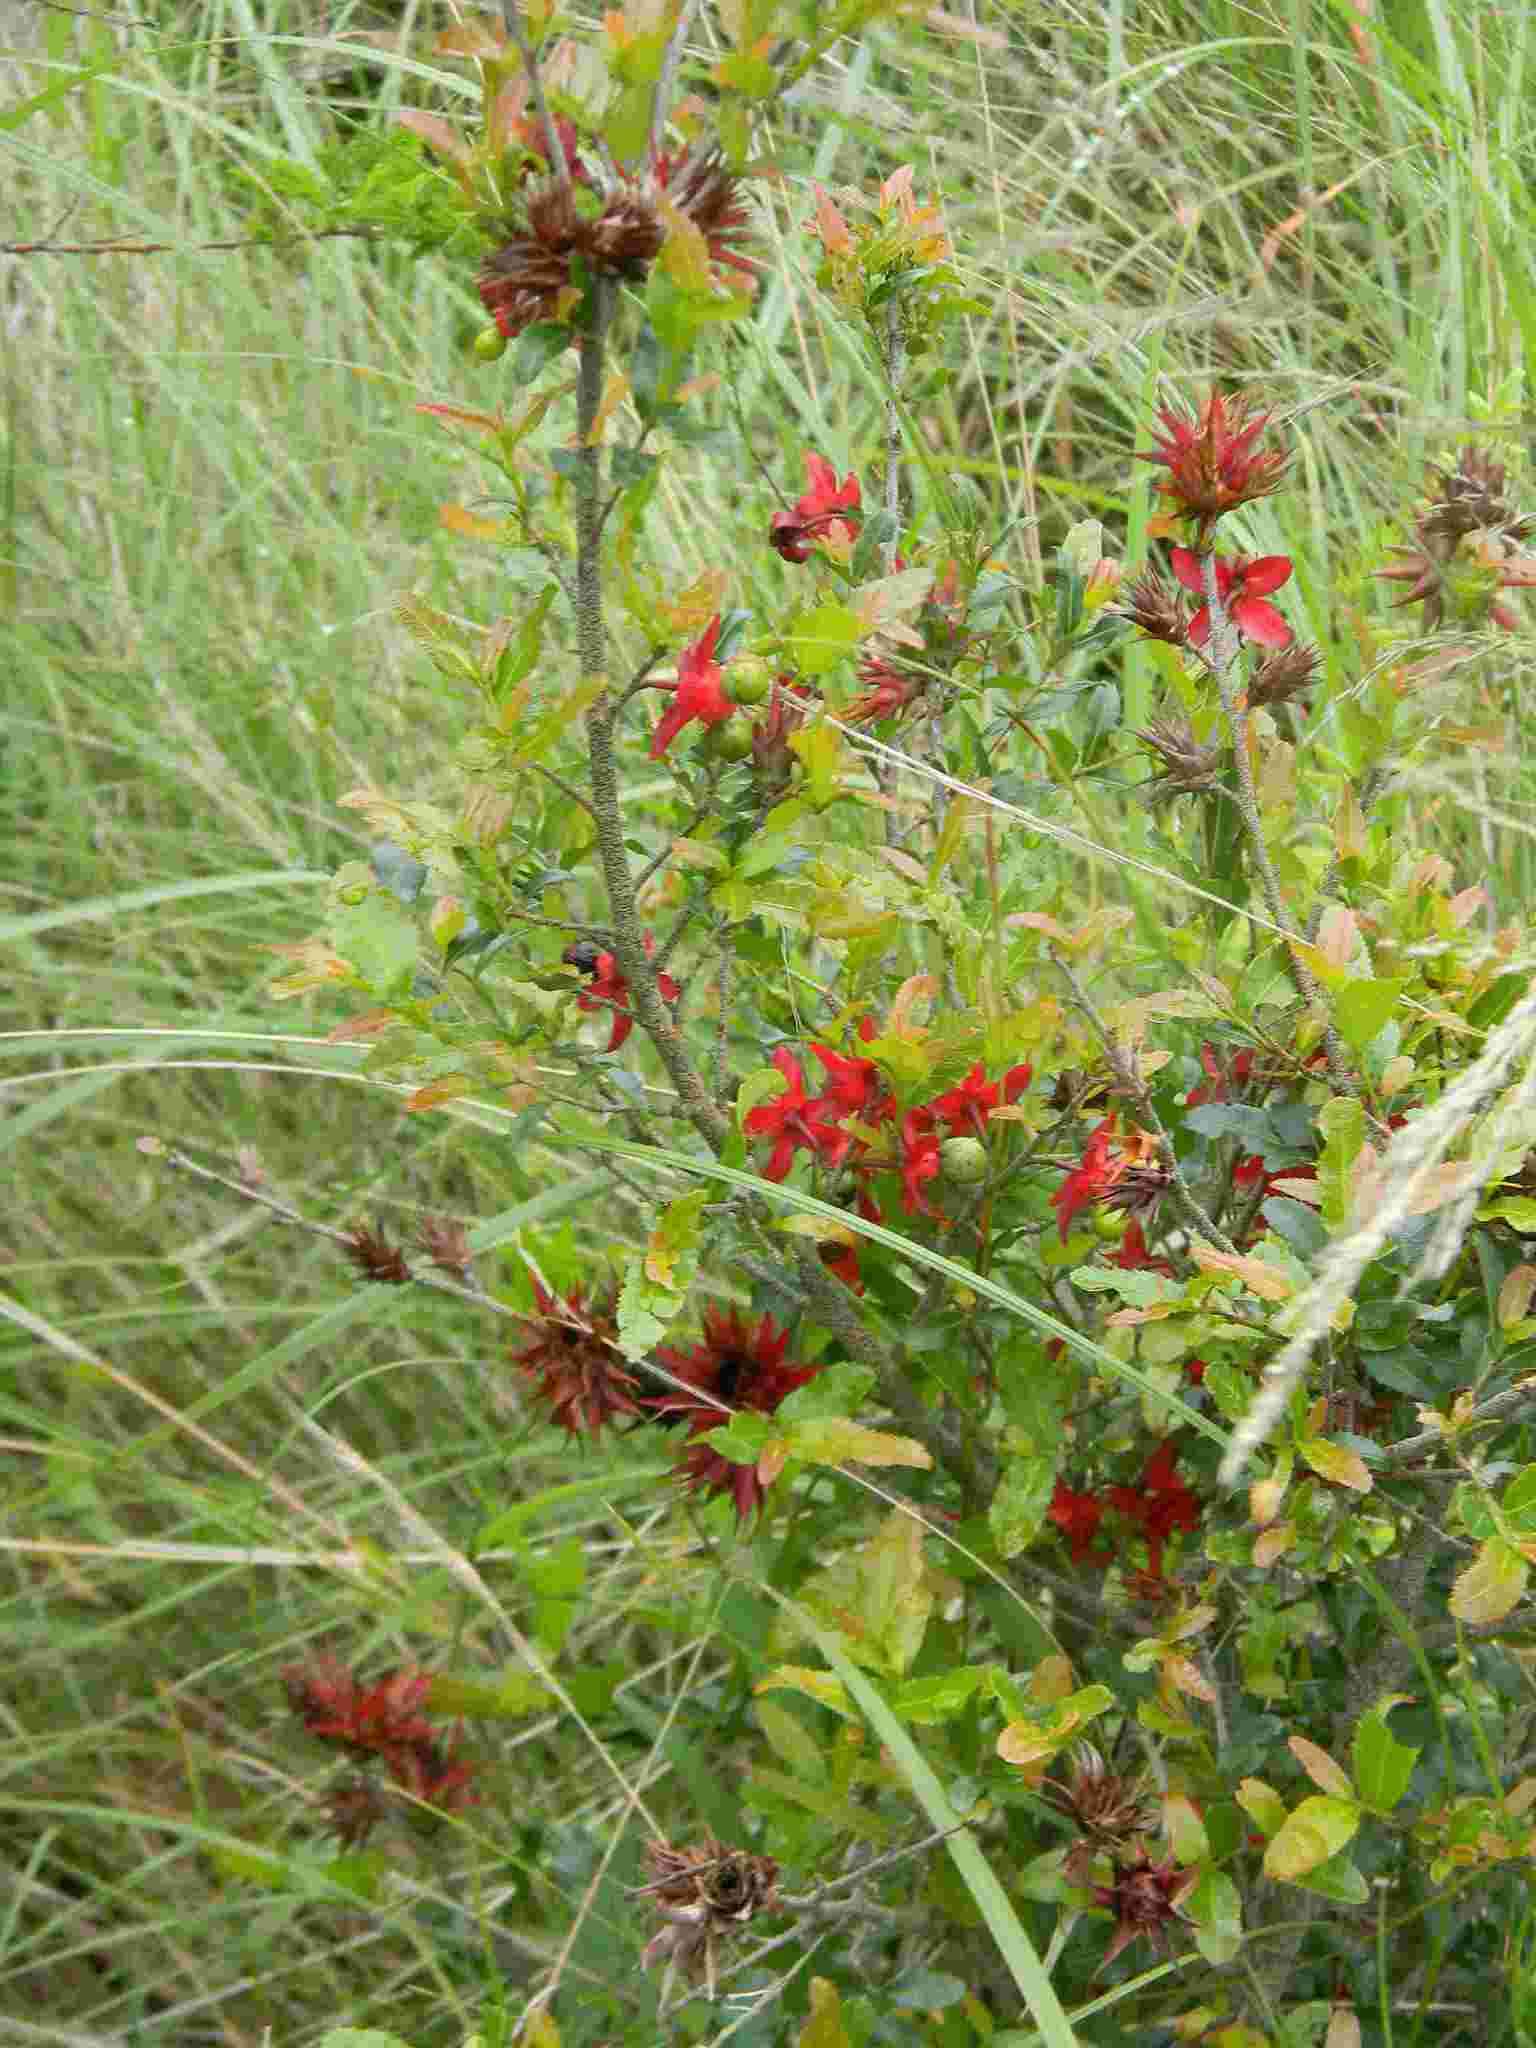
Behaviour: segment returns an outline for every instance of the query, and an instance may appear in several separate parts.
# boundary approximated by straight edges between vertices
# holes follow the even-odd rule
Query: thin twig
[[[543,128],[551,171],[559,184],[569,189],[572,183],[571,170],[545,94],[539,63],[523,21],[520,0],[502,0],[503,18],[509,34],[521,57],[535,108]]]

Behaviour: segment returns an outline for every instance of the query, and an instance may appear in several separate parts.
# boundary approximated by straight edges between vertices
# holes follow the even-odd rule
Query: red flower
[[[774,1413],[787,1395],[816,1376],[817,1368],[785,1364],[789,1337],[766,1313],[752,1329],[737,1311],[705,1308],[703,1340],[686,1353],[660,1346],[655,1357],[678,1379],[699,1390],[696,1397],[677,1387],[645,1402],[661,1421],[686,1421],[689,1439],[699,1438],[729,1420],[727,1410],[748,1410],[766,1415]],[[708,1443],[689,1441],[679,1455],[678,1475],[688,1490],[727,1494],[734,1500],[739,1520],[745,1521],[762,1506],[766,1490],[755,1465],[736,1465]]]
[[[825,1269],[856,1294],[862,1295],[864,1291],[859,1260],[859,1248],[857,1244],[846,1244],[828,1240],[820,1243],[818,1250],[821,1261]]]
[[[839,488],[833,466],[819,454],[806,452],[808,488],[791,509],[774,512],[770,524],[770,544],[786,561],[803,562],[809,558],[812,540],[825,539],[842,546],[850,543],[857,533],[861,494],[857,477],[850,473]]]
[[[1216,584],[1224,609],[1241,638],[1271,649],[1287,647],[1292,639],[1292,631],[1277,608],[1266,601],[1269,593],[1282,587],[1293,574],[1293,563],[1285,556],[1275,555],[1253,559],[1245,557],[1215,558]],[[1170,551],[1170,561],[1178,581],[1186,590],[1204,596],[1203,556],[1190,549],[1177,546]],[[1187,639],[1196,648],[1205,646],[1211,631],[1209,606],[1203,602],[1189,623]]]
[[[927,1182],[938,1176],[942,1168],[940,1141],[930,1108],[918,1107],[908,1112],[901,1121],[899,1169],[903,1186],[902,1208],[906,1213],[930,1216],[941,1222],[948,1221],[927,1200],[923,1190]]]
[[[1108,1563],[1107,1555],[1093,1551],[1093,1546],[1105,1509],[1104,1504],[1094,1492],[1078,1492],[1058,1478],[1046,1518],[1064,1532],[1069,1542],[1072,1562]]]
[[[1164,465],[1170,474],[1156,486],[1160,493],[1173,501],[1176,511],[1208,527],[1225,513],[1279,489],[1290,458],[1285,451],[1256,447],[1272,415],[1251,413],[1247,401],[1212,392],[1199,412],[1190,414],[1170,406],[1160,410],[1156,418],[1164,436],[1151,451],[1138,451],[1138,458]]]
[[[1170,1175],[1162,1162],[1157,1135],[1131,1127],[1123,1139],[1116,1137],[1117,1118],[1113,1114],[1098,1125],[1088,1141],[1081,1161],[1051,1197],[1052,1206],[1057,1207],[1061,1237],[1065,1241],[1078,1211],[1099,1201],[1134,1214],[1151,1211],[1169,1184]]]
[[[982,1064],[978,1062],[959,1085],[933,1100],[929,1107],[932,1112],[948,1124],[952,1135],[984,1135],[987,1118],[999,1105],[1000,1098],[1012,1105],[1032,1080],[1032,1068],[1026,1064],[1009,1069],[1001,1084],[986,1081]]]
[[[679,654],[672,702],[654,731],[649,752],[651,760],[661,759],[679,732],[694,719],[712,727],[730,718],[737,706],[724,694],[722,671],[713,658],[722,620],[716,613],[698,640]]]
[[[1158,1272],[1168,1277],[1173,1277],[1173,1269],[1168,1261],[1151,1257],[1140,1221],[1133,1217],[1127,1227],[1117,1250],[1107,1256],[1107,1262],[1123,1270],[1141,1270]]]
[[[1201,1513],[1199,1501],[1176,1472],[1178,1447],[1172,1436],[1163,1440],[1146,1465],[1137,1487],[1117,1486],[1106,1489],[1105,1500],[1134,1523],[1148,1546],[1147,1576],[1152,1579],[1162,1578],[1162,1552],[1168,1537],[1174,1530],[1195,1531],[1200,1527]]]
[[[837,1116],[852,1114],[866,1121],[878,1121],[892,1112],[894,1100],[886,1093],[878,1064],[873,1060],[841,1054],[816,1042],[811,1049],[826,1072],[827,1082],[823,1103]],[[871,1018],[861,1018],[858,1028],[860,1038],[867,1042],[879,1034]]]
[[[393,1781],[414,1798],[443,1811],[451,1811],[477,1802],[468,1789],[474,1765],[456,1759],[452,1745],[429,1740],[389,1753],[385,1764]]]
[[[1199,1357],[1193,1357],[1184,1361],[1182,1368],[1183,1374],[1190,1384],[1197,1386],[1203,1385],[1208,1368],[1207,1362]]]
[[[577,999],[577,1008],[586,1014],[608,1009],[614,1013],[607,1051],[611,1053],[621,1048],[632,1031],[634,1022],[629,1005],[630,984],[619,969],[616,956],[610,952],[596,952],[590,942],[576,942],[561,955],[563,961],[595,977]],[[663,1001],[676,1002],[681,992],[679,985],[669,974],[662,972],[657,976],[657,987]],[[647,956],[654,954],[654,938],[648,932],[644,938]]]
[[[820,1114],[836,1107],[830,1098],[807,1099],[801,1065],[787,1047],[780,1046],[772,1056],[772,1062],[787,1083],[780,1098],[750,1110],[744,1120],[744,1130],[751,1136],[773,1136],[774,1149],[764,1172],[766,1178],[780,1182],[788,1176],[797,1149],[807,1149],[833,1166],[840,1165],[851,1144],[851,1138]]]
[[[520,1370],[539,1381],[536,1394],[551,1405],[550,1422],[576,1435],[584,1433],[594,1438],[618,1415],[640,1416],[643,1412],[635,1392],[639,1382],[625,1367],[611,1310],[592,1307],[579,1287],[568,1293],[563,1303],[535,1281],[534,1287],[539,1313],[544,1319],[529,1343],[513,1357]]]
[[[1230,1099],[1232,1088],[1246,1086],[1251,1079],[1255,1056],[1251,1049],[1238,1052],[1225,1069],[1218,1060],[1213,1047],[1208,1040],[1202,1044],[1200,1055],[1201,1064],[1209,1083],[1198,1085],[1186,1095],[1186,1108],[1208,1103],[1225,1103]]]

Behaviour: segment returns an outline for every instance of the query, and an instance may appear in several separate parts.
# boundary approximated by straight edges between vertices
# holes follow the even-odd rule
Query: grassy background
[[[465,111],[461,82],[423,80],[429,11],[407,10],[415,62],[358,69],[336,32],[368,19],[291,0],[213,0],[139,24],[8,7],[1,64],[9,239],[139,236],[176,245],[154,256],[4,258],[0,588],[8,661],[0,782],[4,948],[0,1344],[0,2040],[300,2044],[340,2018],[452,2042],[503,1972],[516,1984],[558,1953],[620,1800],[615,1761],[666,1811],[671,1773],[729,1806],[708,1746],[720,1666],[708,1554],[616,1453],[580,1462],[526,1423],[495,1327],[440,1296],[355,1287],[331,1247],[143,1154],[145,1134],[228,1170],[258,1162],[269,1187],[322,1221],[462,1215],[490,1251],[527,1227],[571,1275],[592,1242],[592,1190],[492,1117],[410,1120],[319,1039],[330,1014],[272,1008],[272,947],[311,929],[323,873],[364,845],[337,796],[363,782],[430,795],[453,735],[388,607],[403,589],[487,619],[509,602],[493,552],[445,533],[437,507],[481,490],[470,461],[411,407],[425,397],[484,403],[498,386],[464,351],[481,317],[466,275],[351,242],[215,253],[195,245],[243,233],[238,179],[407,100]],[[1298,559],[1298,616],[1349,671],[1351,618],[1381,606],[1362,579],[1431,454],[1493,405],[1517,452],[1531,416],[1520,372],[1536,318],[1530,283],[1531,12],[1438,4],[984,5],[979,41],[884,35],[828,64],[764,134],[788,180],[762,192],[764,237],[784,255],[730,375],[766,473],[797,489],[800,444],[874,466],[878,412],[806,272],[806,179],[857,185],[907,159],[943,191],[960,256],[986,306],[918,415],[933,448],[986,495],[1027,578],[1070,519],[1095,513],[1136,553],[1148,475],[1127,462],[1158,396],[1218,373],[1299,414],[1300,488],[1256,512],[1248,538]],[[494,1808],[400,1854],[386,1895],[348,1900],[303,1815],[320,1769],[285,1720],[277,1674],[285,1660],[334,1643],[366,1669],[409,1656],[466,1669],[491,1656],[503,1612],[554,1654],[605,1732],[589,1742],[565,1705],[475,1731]],[[739,566],[738,602],[771,604],[784,585],[757,543],[773,499],[761,476],[681,450],[657,525],[655,573],[683,579],[724,556]],[[1428,818],[1514,900],[1528,889],[1524,790],[1495,754]],[[567,1966],[629,1971],[637,1944],[608,1872]],[[1484,670],[1477,718],[1519,733],[1518,674]],[[1472,825],[1459,799],[1492,776],[1507,831]],[[453,1553],[510,1507],[474,1586]],[[570,1637],[564,1607],[582,1570],[595,1593]],[[629,1228],[622,1202],[601,1212],[603,1242]],[[1142,710],[1151,677],[1131,660],[1125,687]]]

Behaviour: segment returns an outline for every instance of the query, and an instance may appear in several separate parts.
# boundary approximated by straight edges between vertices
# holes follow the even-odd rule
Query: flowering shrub
[[[1437,467],[1388,578],[1441,640],[1425,655],[1359,597],[1332,606],[1263,522],[1295,477],[1295,423],[1241,395],[1170,396],[1153,422],[1156,513],[1142,560],[1116,561],[1098,521],[1063,531],[1045,587],[910,441],[910,395],[969,306],[945,222],[900,168],[876,192],[795,199],[825,287],[877,384],[888,430],[880,448],[800,447],[746,569],[722,545],[687,588],[661,584],[645,556],[668,449],[730,426],[708,365],[755,306],[752,109],[840,31],[902,8],[721,8],[735,38],[711,109],[669,97],[677,32],[614,15],[579,49],[519,30],[480,49],[485,119],[474,137],[414,116],[483,240],[484,359],[513,345],[501,403],[421,408],[476,438],[510,508],[500,538],[548,567],[536,600],[479,633],[412,598],[398,614],[470,707],[447,789],[355,792],[378,849],[336,876],[326,928],[297,946],[278,992],[349,997],[344,1024],[422,1115],[468,1100],[515,1111],[548,1149],[599,1158],[652,1205],[638,1242],[594,1217],[588,1278],[561,1292],[530,1236],[509,1353],[522,1401],[577,1446],[610,1431],[667,1463],[658,1494],[721,1555],[722,1604],[756,1585],[750,1627],[722,1621],[735,1839],[720,1839],[679,1782],[634,1894],[635,1938],[666,2014],[733,1988],[814,2043],[918,2038],[920,2008],[950,2048],[1028,2023],[1049,2043],[1153,2038],[1072,2010],[1227,2048],[1378,2039],[1448,1980],[1476,1987],[1484,1949],[1459,1917],[1533,1854],[1524,1668],[1509,1650],[1536,1550],[1536,1488],[1522,1347],[1536,1333],[1529,939],[1515,908],[1415,840],[1393,777],[1428,741],[1421,690],[1474,663],[1488,629],[1524,630],[1510,594],[1536,582],[1507,470],[1470,443]],[[332,1664],[291,1682],[308,1732],[374,1757],[419,1802],[462,1806],[470,1771],[420,1721],[426,1679],[396,1677],[366,1693]],[[626,2022],[556,1967],[538,2022],[605,2039]],[[1083,907],[1041,850],[1062,834],[1110,855],[1113,888]],[[1118,687],[1131,656],[1150,664],[1159,701],[1145,729],[1123,724]],[[367,1279],[408,1282],[407,1257],[361,1226],[346,1249]],[[347,1842],[367,1839],[355,1792],[332,1816]],[[476,1767],[479,1825],[494,1830],[494,1776]]]

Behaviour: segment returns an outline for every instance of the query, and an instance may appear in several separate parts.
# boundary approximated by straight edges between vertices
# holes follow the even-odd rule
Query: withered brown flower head
[[[1522,514],[1506,490],[1507,469],[1479,448],[1468,446],[1461,449],[1454,469],[1430,469],[1431,503],[1417,523],[1417,531],[1427,540],[1445,540],[1453,543],[1477,531],[1497,530],[1512,540],[1525,540],[1533,530],[1533,522]]]
[[[1187,642],[1189,616],[1182,596],[1154,571],[1147,569],[1123,593],[1119,601],[1110,608],[1114,614],[1127,618],[1149,638],[1182,648]]]
[[[674,1961],[692,1981],[701,1981],[711,1966],[713,1944],[761,1914],[780,1910],[777,1892],[778,1866],[774,1858],[726,1848],[708,1834],[699,1843],[679,1847],[658,1839],[648,1843],[643,1854],[652,1879],[644,1886],[664,1924],[649,1941],[642,1957],[642,1968],[663,1960]]]
[[[403,1253],[385,1237],[365,1223],[359,1222],[343,1235],[343,1248],[347,1257],[367,1280],[389,1284],[407,1284],[412,1278],[411,1269]]]
[[[550,1421],[574,1434],[595,1436],[617,1415],[643,1416],[644,1411],[636,1395],[639,1382],[625,1367],[610,1304],[600,1307],[591,1306],[580,1288],[571,1290],[562,1302],[535,1281],[535,1295],[542,1320],[527,1343],[514,1356],[514,1364],[538,1382],[537,1395],[551,1404]]]
[[[1289,646],[1266,654],[1257,664],[1248,681],[1247,698],[1250,707],[1269,706],[1300,699],[1315,685],[1321,661],[1320,650],[1305,643],[1292,642]]]
[[[418,1227],[418,1242],[434,1266],[451,1277],[464,1282],[470,1278],[472,1255],[468,1234],[463,1225],[454,1218],[423,1217]]]
[[[1171,1859],[1155,1865],[1143,1851],[1133,1862],[1117,1864],[1112,1884],[1094,1887],[1095,1903],[1112,1911],[1117,1925],[1100,1967],[1105,1968],[1127,1946],[1144,1935],[1158,1946],[1178,1914],[1179,1903],[1196,1881],[1197,1873],[1192,1869],[1180,1869]]]
[[[1065,1782],[1046,1780],[1040,1792],[1062,1813],[1073,1819],[1094,1847],[1126,1847],[1151,1833],[1157,1824],[1157,1811],[1146,1782],[1110,1770],[1101,1754],[1090,1745],[1082,1743],[1074,1753],[1071,1774]]]
[[[739,182],[716,153],[705,150],[674,160],[663,155],[651,169],[623,178],[596,196],[554,179],[526,186],[521,196],[523,224],[486,259],[477,282],[481,298],[502,333],[510,339],[537,322],[561,317],[563,295],[574,289],[573,258],[578,255],[590,272],[632,280],[642,278],[667,239],[662,200],[677,208],[703,235],[712,264],[751,274],[755,268],[736,245],[751,223],[739,195]]]
[[[1162,720],[1135,734],[1153,751],[1162,764],[1162,772],[1145,783],[1142,793],[1147,802],[1154,804],[1209,790],[1219,785],[1224,749],[1218,744],[1199,744],[1188,721]]]

